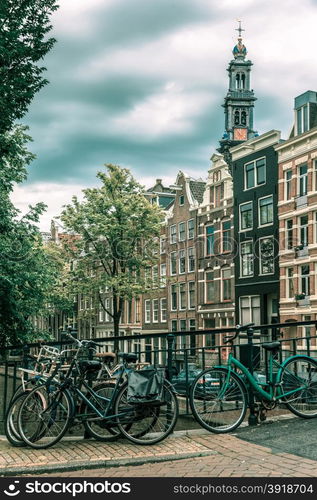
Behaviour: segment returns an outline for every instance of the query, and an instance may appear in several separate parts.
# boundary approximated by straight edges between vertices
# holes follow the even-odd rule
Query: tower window
[[[244,109],[236,109],[234,113],[234,125],[238,125],[245,126],[247,125],[247,111]]]

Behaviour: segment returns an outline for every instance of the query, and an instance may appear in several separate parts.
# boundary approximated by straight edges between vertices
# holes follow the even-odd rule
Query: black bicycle
[[[119,375],[115,381],[102,383],[92,388],[89,384],[87,374],[100,370],[101,362],[94,360],[80,360],[79,356],[83,349],[94,348],[98,345],[91,341],[80,341],[69,336],[78,345],[78,349],[62,381],[58,384],[52,377],[26,395],[21,402],[18,417],[18,430],[21,437],[26,444],[37,449],[50,447],[60,441],[74,421],[81,421],[89,434],[97,439],[106,440],[113,440],[122,435],[134,443],[145,445],[155,444],[163,440],[173,431],[178,415],[178,402],[172,386],[168,381],[164,381],[160,403],[130,403],[128,396],[128,384],[126,380],[127,375],[131,370],[128,363],[137,362],[137,355],[133,353],[121,354],[122,362],[122,368]]]

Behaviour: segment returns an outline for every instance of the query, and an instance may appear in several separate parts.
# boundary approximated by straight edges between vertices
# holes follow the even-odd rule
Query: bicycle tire
[[[292,390],[296,389],[296,387],[302,387],[304,383],[306,386],[301,390],[288,396],[283,397],[282,400],[290,411],[296,415],[302,418],[308,419],[317,417],[317,362],[313,359],[306,356],[297,356],[299,357],[289,359],[284,365],[279,382],[282,384],[283,391]]]
[[[109,424],[104,420],[100,418],[96,417],[96,415],[92,415],[91,419],[83,419],[83,424],[86,431],[90,436],[99,441],[106,442],[112,441],[116,440],[122,435],[117,426],[113,424]],[[95,393],[102,392],[102,397],[109,397],[109,390],[113,391],[115,387],[115,384],[110,382],[104,382],[92,387]],[[92,411],[86,403],[81,407],[80,413],[85,413],[88,411]],[[88,399],[91,397],[88,393]]]
[[[19,392],[11,401],[5,416],[4,423],[4,429],[7,440],[15,447],[22,447],[26,446],[26,444],[21,437],[18,431],[17,424],[17,419],[19,411],[20,406],[23,400],[30,391],[24,392]]]
[[[18,420],[18,429],[21,437],[25,443],[35,449],[44,449],[52,446],[62,439],[66,432],[72,418],[74,409],[73,400],[69,392],[58,387],[48,387],[44,384],[33,389],[26,397],[22,403],[19,411]]]
[[[159,405],[151,404],[131,404],[127,402],[127,396],[128,384],[126,383],[121,387],[114,405],[114,409],[119,430],[130,441],[135,444],[146,445],[156,444],[164,439],[173,432],[178,416],[178,402],[172,386],[165,381],[163,389],[163,397],[164,403]]]
[[[191,385],[189,399],[192,412],[197,422],[203,427],[209,431],[215,433],[226,433],[231,431],[238,427],[244,419],[246,414],[248,403],[247,391],[245,385],[238,375],[231,371],[228,379],[228,368],[217,367],[208,369],[199,374]],[[226,388],[223,383],[228,383]]]

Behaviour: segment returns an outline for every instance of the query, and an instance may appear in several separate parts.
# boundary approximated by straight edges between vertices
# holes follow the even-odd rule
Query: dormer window
[[[296,124],[297,134],[300,134],[305,132],[309,130],[309,110],[308,108],[309,104],[306,104],[296,110]]]
[[[180,195],[179,198],[179,206],[183,206],[184,204],[184,195]]]

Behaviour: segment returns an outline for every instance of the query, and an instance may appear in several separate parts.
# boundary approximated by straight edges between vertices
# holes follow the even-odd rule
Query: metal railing
[[[140,362],[158,366],[166,366],[168,376],[179,396],[180,410],[181,415],[190,415],[189,396],[190,384],[200,371],[213,365],[226,363],[229,352],[229,346],[218,341],[222,335],[235,334],[236,328],[202,330],[177,332],[128,335],[117,337],[120,351],[132,351],[138,353]],[[265,371],[266,363],[266,351],[260,347],[263,342],[280,340],[282,347],[279,353],[280,361],[293,354],[307,354],[317,359],[317,348],[316,321],[303,321],[254,326],[252,330],[252,341],[253,347],[252,364],[249,354],[250,339],[246,333],[239,335],[239,342],[233,345],[233,354],[252,370]],[[19,383],[19,376],[18,367],[28,368],[30,353],[36,354],[40,347],[40,343],[33,343],[22,346],[18,345],[6,347],[0,360],[0,433],[2,433],[4,417],[10,401]],[[100,351],[112,351],[114,342],[114,337],[94,339],[101,345]],[[47,342],[47,344],[65,348],[70,343],[66,341]]]

